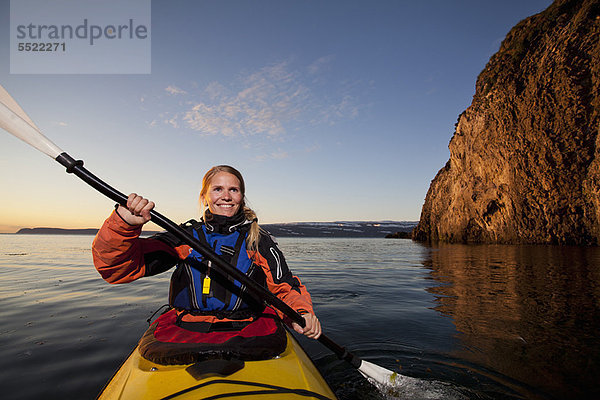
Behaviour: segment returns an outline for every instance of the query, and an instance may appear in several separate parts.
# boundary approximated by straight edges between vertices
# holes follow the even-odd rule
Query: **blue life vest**
[[[201,254],[192,249],[189,255],[179,263],[171,279],[169,302],[172,307],[193,312],[232,312],[247,309],[252,301],[243,295],[246,287],[231,277],[222,275],[213,268],[210,261],[205,260]],[[206,225],[194,221],[192,228],[193,236],[202,243],[212,248],[217,255],[247,275],[259,281],[264,281],[264,274],[261,268],[252,262],[248,256],[246,245],[247,227],[241,227],[229,234],[225,234],[207,231]]]

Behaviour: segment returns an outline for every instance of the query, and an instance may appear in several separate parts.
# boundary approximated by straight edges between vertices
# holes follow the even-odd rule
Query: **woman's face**
[[[240,181],[234,175],[227,172],[219,172],[214,176],[210,182],[209,187],[204,199],[210,210],[213,214],[225,216],[233,216],[238,212],[243,200],[243,195],[240,189]]]

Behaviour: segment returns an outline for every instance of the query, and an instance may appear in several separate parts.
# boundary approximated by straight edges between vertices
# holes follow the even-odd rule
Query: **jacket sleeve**
[[[122,219],[115,210],[104,223],[94,239],[92,246],[93,263],[103,279],[110,283],[127,283],[143,277],[157,274],[167,270],[177,263],[179,259],[185,258],[185,246],[175,246],[167,240],[161,240],[160,237],[140,238],[141,226],[131,226]]]
[[[250,252],[251,257],[255,263],[261,266],[266,277],[267,286],[269,290],[296,311],[301,314],[310,313],[314,313],[310,294],[301,282],[298,277],[294,276],[289,269],[284,256],[273,237],[268,234],[261,234],[258,252]]]

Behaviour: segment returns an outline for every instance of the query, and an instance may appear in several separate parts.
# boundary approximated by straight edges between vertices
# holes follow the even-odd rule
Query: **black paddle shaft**
[[[283,301],[233,266],[222,259],[209,247],[204,245],[174,222],[154,210],[150,212],[152,221],[181,240],[200,253],[210,261],[217,271],[224,275],[230,275],[247,287],[252,295],[260,301],[277,309],[302,327],[306,324],[304,318]],[[55,160],[65,167],[68,173],[72,173],[101,193],[120,204],[126,207],[128,197],[119,191],[107,184],[83,167],[83,161],[74,159],[64,151]],[[362,360],[334,342],[322,333],[318,340],[337,355],[341,359],[348,361],[358,369]]]

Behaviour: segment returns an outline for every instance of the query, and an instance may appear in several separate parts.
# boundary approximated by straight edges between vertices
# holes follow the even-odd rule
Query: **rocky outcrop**
[[[510,31],[501,46],[478,77],[472,105],[459,116],[455,132],[449,144],[450,159],[433,180],[426,197],[419,223],[413,233],[413,239],[453,242],[589,244],[596,245],[600,242],[600,42],[600,0],[557,0],[546,10],[522,21]]]

